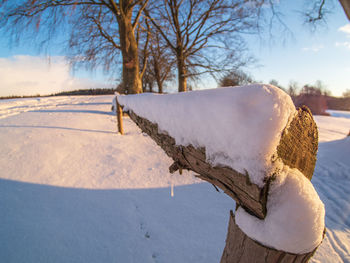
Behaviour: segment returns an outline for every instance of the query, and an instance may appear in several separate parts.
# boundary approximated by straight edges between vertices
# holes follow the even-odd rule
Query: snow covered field
[[[210,184],[201,182],[190,173],[169,175],[168,168],[172,162],[150,138],[142,133],[128,118],[124,118],[125,136],[116,134],[116,117],[110,112],[112,96],[81,97],[59,97],[5,100],[0,101],[0,262],[219,262],[225,242],[229,212],[235,205],[231,198],[222,193],[218,193]],[[326,219],[327,233],[324,241],[311,262],[350,262],[350,139],[345,138],[350,128],[350,112],[330,113],[336,117],[314,116],[319,128],[320,141],[317,164],[312,182],[326,207]],[[171,197],[171,185],[174,185],[174,196]]]

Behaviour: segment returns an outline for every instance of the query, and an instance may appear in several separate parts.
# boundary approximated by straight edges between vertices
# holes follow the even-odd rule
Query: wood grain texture
[[[277,148],[278,157],[282,159],[283,163],[292,168],[297,168],[310,180],[312,178],[316,162],[316,156],[318,148],[318,132],[317,127],[312,117],[310,110],[305,105],[298,109],[297,116],[293,119],[288,128],[283,131],[280,142]]]
[[[313,255],[315,253],[316,249],[308,253],[302,254],[293,254],[267,247],[255,241],[247,236],[238,226],[235,221],[234,214],[230,210],[230,215],[228,231],[226,241],[226,245],[220,262],[223,263],[291,263],[303,263],[308,262]]]

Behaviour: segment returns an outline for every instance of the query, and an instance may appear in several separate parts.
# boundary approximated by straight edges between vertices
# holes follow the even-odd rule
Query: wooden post
[[[212,184],[216,187],[221,188],[224,192],[235,200],[237,205],[241,206],[245,211],[259,219],[263,220],[268,212],[266,207],[270,183],[273,177],[268,177],[263,188],[249,181],[249,173],[243,174],[229,167],[215,166],[210,165],[206,160],[205,148],[196,148],[192,145],[184,146],[177,145],[174,138],[167,134],[159,131],[157,124],[139,116],[132,111],[129,111],[130,118],[162,148],[168,156],[169,156],[175,161],[169,168],[170,173],[182,169],[187,169],[198,173],[198,177]],[[277,147],[277,152],[274,158],[278,158],[286,165],[292,168],[296,168],[303,173],[304,176],[311,180],[315,166],[318,143],[318,135],[317,128],[310,111],[307,107],[301,107],[288,126],[283,130],[280,141]],[[226,245],[221,259],[221,263],[232,263],[236,262],[245,263],[301,263],[308,262],[317,248],[308,253],[302,254],[293,254],[283,251],[279,251],[265,246],[249,238],[239,227],[235,222],[233,213],[231,212],[228,232],[226,241]]]
[[[226,240],[226,244],[220,263],[267,263],[271,262],[276,263],[303,263],[307,262],[312,257],[316,250],[316,249],[310,252],[302,254],[294,254],[282,251],[267,247],[255,241],[247,236],[238,226],[235,221],[235,217],[232,211],[230,211],[230,215],[228,231]]]
[[[123,129],[123,121],[122,116],[123,118],[123,112],[121,107],[119,103],[118,102],[117,97],[116,99],[116,103],[117,111],[116,109],[117,114],[118,126],[118,132],[122,135],[124,134]]]

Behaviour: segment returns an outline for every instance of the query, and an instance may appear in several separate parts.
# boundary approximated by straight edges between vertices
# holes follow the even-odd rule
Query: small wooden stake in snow
[[[123,129],[123,121],[122,117],[123,113],[122,109],[119,103],[118,102],[117,97],[116,99],[117,112],[118,128],[118,132],[122,135],[124,134]]]

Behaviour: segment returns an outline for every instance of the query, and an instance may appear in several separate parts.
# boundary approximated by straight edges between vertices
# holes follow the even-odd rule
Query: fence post
[[[121,107],[119,103],[118,102],[117,97],[116,99],[116,103],[117,111],[116,109],[117,114],[118,126],[118,132],[122,135],[124,134],[123,129],[123,121],[122,116],[123,118],[123,112]]]
[[[206,151],[204,147],[196,148],[191,145],[185,146],[176,145],[175,139],[168,134],[160,132],[157,124],[137,115],[131,110],[128,111],[131,120],[132,120],[159,145],[174,162],[169,168],[170,173],[182,169],[187,169],[198,173],[196,176],[212,184],[216,187],[220,188],[228,195],[234,199],[239,206],[251,215],[255,216],[257,219],[264,220],[267,214],[267,201],[270,185],[273,179],[268,179],[262,187],[250,182],[248,174],[244,174],[228,167],[214,166],[207,162],[206,157]],[[283,131],[277,148],[277,152],[275,157],[289,167],[298,169],[305,177],[311,180],[316,162],[316,156],[318,145],[318,138],[317,127],[312,117],[311,111],[306,107],[299,108],[297,113]],[[307,263],[313,255],[317,248],[309,252],[302,254],[295,254],[265,246],[257,241],[254,240],[242,231],[235,221],[235,216],[230,211],[230,218],[225,247],[221,259],[221,263]]]

